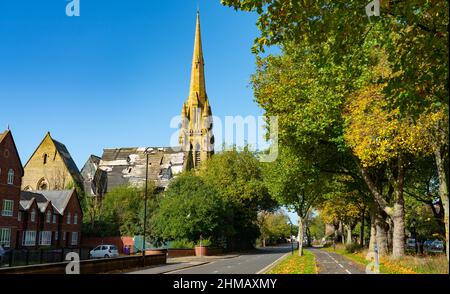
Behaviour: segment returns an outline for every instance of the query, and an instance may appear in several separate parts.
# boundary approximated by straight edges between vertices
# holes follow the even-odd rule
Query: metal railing
[[[3,256],[0,256],[0,268],[5,267],[12,267],[32,265],[53,263],[64,262],[67,254],[73,252],[79,254],[81,260],[89,260],[89,253],[92,248],[63,248],[61,249],[16,249],[7,251]]]

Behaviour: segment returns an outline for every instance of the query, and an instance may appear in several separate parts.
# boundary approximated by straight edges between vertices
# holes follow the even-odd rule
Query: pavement
[[[316,256],[316,263],[318,268],[319,274],[365,274],[365,268],[361,265],[351,261],[343,256],[336,253],[329,252],[322,250],[314,248],[307,249]]]
[[[287,246],[281,247],[270,247],[256,250],[238,255],[203,257],[186,257],[169,259],[167,265],[148,268],[131,272],[128,274],[256,274],[264,271],[269,268],[280,259],[290,252],[291,248]]]

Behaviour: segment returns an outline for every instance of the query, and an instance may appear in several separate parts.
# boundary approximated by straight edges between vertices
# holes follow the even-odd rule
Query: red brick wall
[[[0,144],[0,228],[11,228],[11,248],[15,248],[16,244],[16,238],[18,226],[19,224],[17,219],[18,215],[20,196],[20,189],[22,182],[23,171],[20,159],[17,151],[15,147],[13,138],[10,132],[9,132]],[[13,216],[3,217],[1,214],[3,207],[3,200],[14,200]],[[14,170],[14,185],[8,185],[7,182],[9,168]]]
[[[71,198],[64,212],[64,214],[60,219],[61,223],[60,224],[60,239],[59,237],[60,242],[59,244],[64,247],[79,247],[81,238],[81,232],[82,216],[83,216],[81,208],[76,193],[74,193]],[[78,232],[78,245],[71,245],[72,232]],[[74,218],[75,212],[78,216],[78,220],[77,224],[74,224]],[[70,224],[67,224],[67,216],[69,212],[71,216]],[[64,232],[66,232],[67,237],[65,241],[63,239]]]

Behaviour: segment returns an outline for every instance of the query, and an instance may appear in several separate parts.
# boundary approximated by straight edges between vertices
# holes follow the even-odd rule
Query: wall
[[[80,262],[80,268],[81,274],[93,274],[113,272],[116,271],[143,267],[143,261],[142,256],[129,256],[127,257],[123,257],[112,259],[90,260]],[[68,262],[64,262],[62,263],[28,266],[11,268],[0,269],[0,275],[3,274],[65,274],[65,272]],[[145,256],[145,266],[158,265],[166,264],[167,260],[167,253]]]

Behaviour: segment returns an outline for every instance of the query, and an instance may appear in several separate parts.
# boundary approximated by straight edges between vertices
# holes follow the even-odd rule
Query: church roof
[[[171,148],[159,147],[137,147],[133,148],[122,148],[104,149],[103,155],[98,168],[107,172],[107,191],[110,191],[116,187],[129,185],[134,186],[141,186],[145,184],[146,168],[146,154],[148,151],[149,157],[149,170],[148,179],[154,181],[158,187],[163,188],[167,187],[172,176],[181,172],[183,168],[184,158],[184,152],[175,150]]]
[[[25,166],[26,167],[35,154],[39,149],[46,139],[49,138],[54,145],[56,150],[60,155],[65,165],[69,171],[73,179],[80,185],[81,185],[83,181],[79,170],[68,150],[64,144],[56,140],[51,137],[50,133],[49,131],[36,149],[33,154],[29,159]]]
[[[80,176],[80,172],[78,168],[70,154],[65,145],[53,139],[53,141],[55,145],[57,150],[60,154],[63,159],[66,166],[74,179],[77,180],[81,182],[82,180]]]

